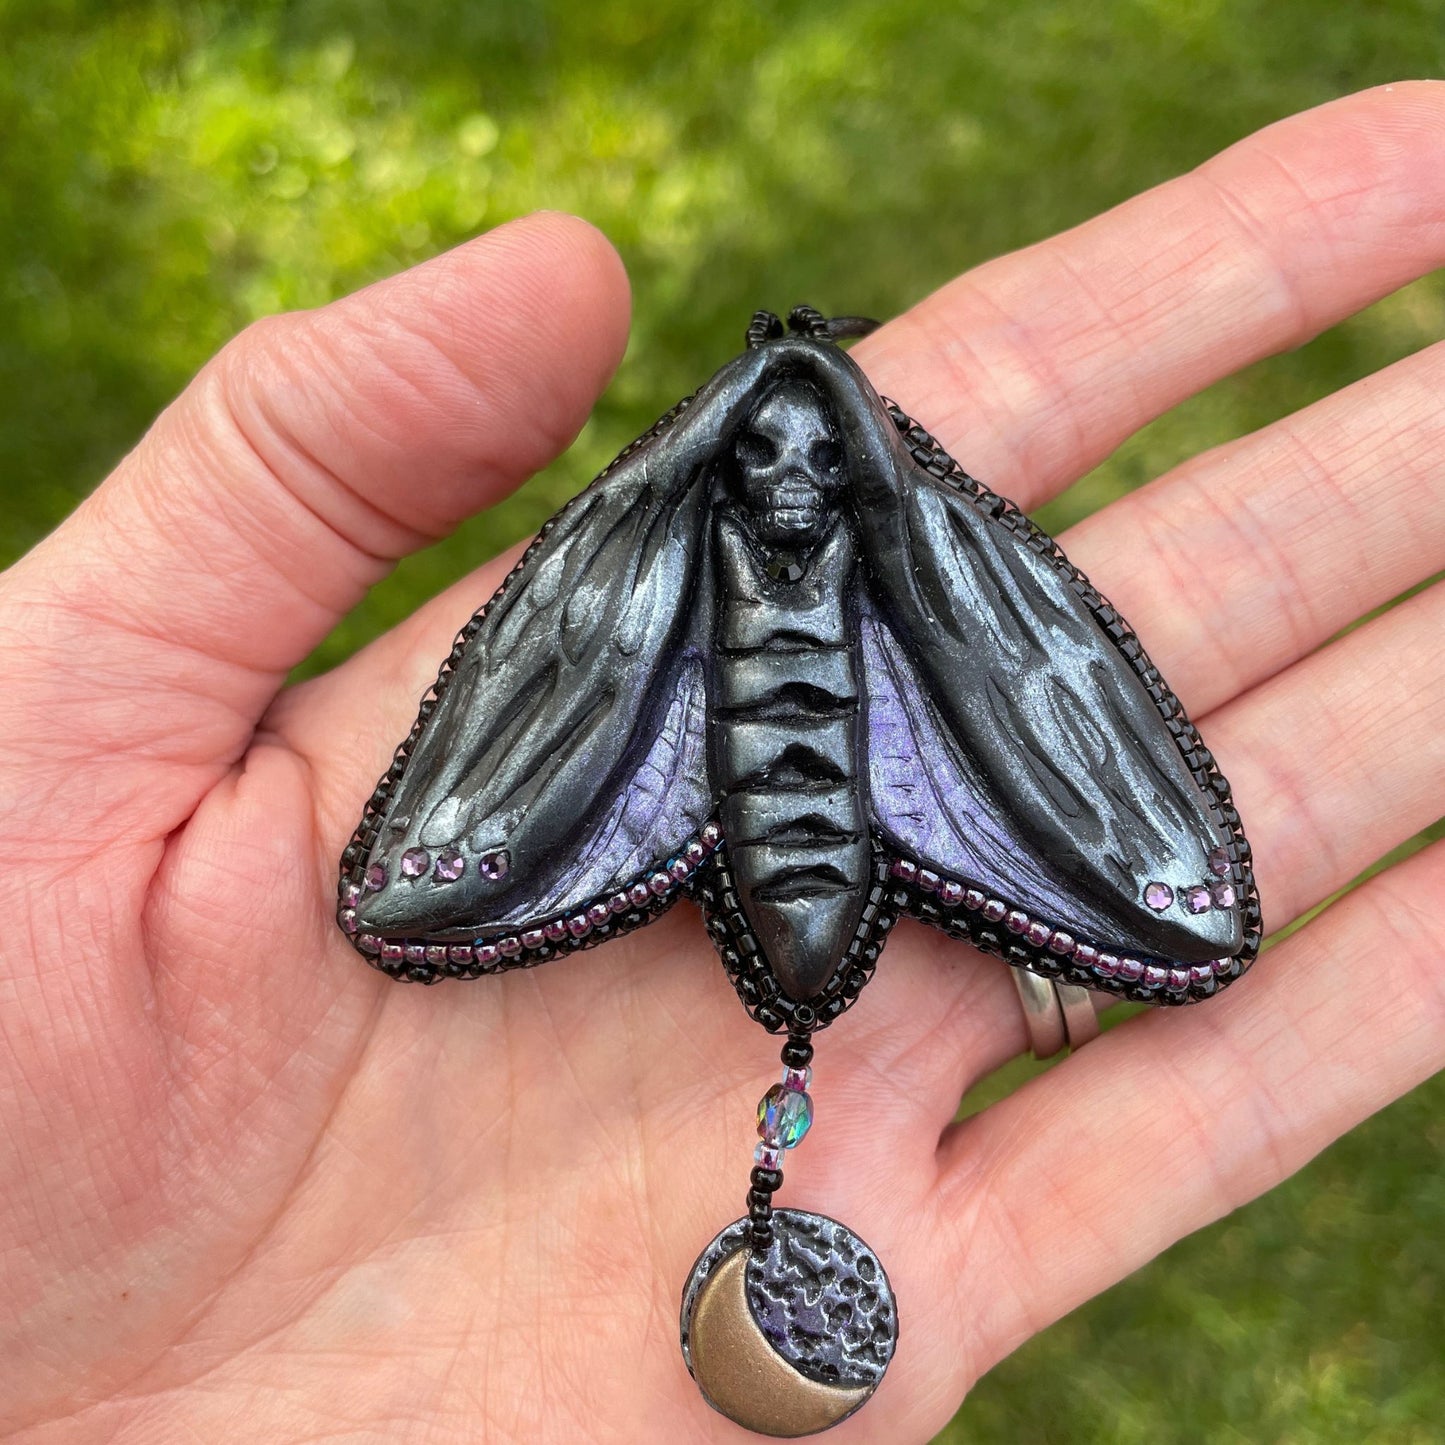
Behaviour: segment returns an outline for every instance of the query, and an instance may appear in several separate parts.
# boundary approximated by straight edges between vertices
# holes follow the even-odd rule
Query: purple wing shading
[[[751,352],[733,362],[635,444],[548,525],[502,588],[467,625],[354,837],[342,882],[342,923],[363,950],[437,948],[483,939],[581,907],[603,908],[600,896],[662,863],[681,870],[709,807],[703,731],[702,670],[694,636],[705,623],[706,556],[715,445],[749,404],[765,359]],[[648,920],[618,909],[613,931]]]
[[[497,920],[498,927],[517,926],[536,919],[573,913],[592,900],[636,884],[701,831],[708,820],[713,800],[707,780],[705,736],[706,714],[702,666],[697,656],[688,656],[680,670],[675,693],[659,732],[641,763],[553,885],[539,896],[525,899]]]
[[[912,661],[865,599],[860,619],[867,713],[868,787],[877,826],[895,848],[945,875],[963,879],[1042,918],[1068,920],[1080,936],[1113,942],[1119,925],[1008,828],[1007,818],[964,753],[953,744]]]

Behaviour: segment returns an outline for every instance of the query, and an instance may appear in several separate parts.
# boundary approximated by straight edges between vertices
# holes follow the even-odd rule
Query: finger
[[[1445,666],[1441,665],[1437,640],[1445,633],[1445,588],[1435,587],[1379,617],[1206,719],[1204,730],[1232,789],[1252,844],[1254,865],[1267,926],[1276,931],[1330,896],[1395,847],[1435,822],[1441,813],[1441,780],[1445,775],[1445,736],[1435,722],[1445,705]],[[956,946],[945,940],[935,946],[918,945],[918,1008],[929,997],[936,1016],[948,1022],[934,1057],[921,1061],[920,1088],[931,1079],[942,1121],[962,1091],[1027,1047],[1021,1007],[1011,988],[987,981],[975,966],[964,967]],[[982,970],[1006,973],[996,961],[984,960]]]
[[[1326,1145],[1445,1064],[1441,919],[1445,914],[1445,844],[1439,844],[1360,888],[1269,954],[1249,979],[1211,1006],[1136,1019],[947,1135],[940,1150],[935,1223],[958,1282],[960,1315],[976,1344],[975,1365],[981,1371],[1027,1336],[1189,1234],[1288,1177]]]
[[[1445,507],[1440,504],[1438,479],[1445,456],[1445,417],[1438,401],[1445,384],[1445,345],[1435,345],[1248,437],[1201,455],[1071,528],[1063,541],[1071,559],[1098,583],[1143,639],[1152,658],[1191,713],[1201,715],[1313,650],[1346,626],[1445,567]]]
[[[1445,84],[1414,81],[1367,91],[1277,123],[1247,138],[1196,169],[1062,235],[977,268],[949,284],[855,348],[875,383],[928,426],[965,468],[1026,508],[1034,506],[1083,474],[1139,427],[1210,383],[1264,356],[1298,345],[1327,327],[1445,262]]]
[[[79,759],[124,753],[137,762],[174,765],[175,793],[163,815],[172,825],[240,750],[284,675],[398,558],[504,494],[559,451],[575,434],[620,354],[626,331],[627,289],[617,256],[595,230],[572,217],[542,214],[504,227],[425,265],[318,311],[275,318],[246,331],[209,364],[135,451],[72,519],[5,578],[6,598],[30,631],[19,682],[6,696],[11,733],[44,735],[49,763],[70,770]],[[146,795],[169,786],[152,778]],[[113,813],[115,798],[95,800]]]

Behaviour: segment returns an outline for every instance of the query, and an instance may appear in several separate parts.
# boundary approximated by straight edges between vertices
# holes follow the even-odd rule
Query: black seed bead
[[[755,1165],[750,1173],[750,1181],[754,1188],[771,1192],[775,1192],[781,1187],[784,1177],[781,1170],[769,1169]]]
[[[799,1069],[806,1068],[812,1061],[814,1054],[813,1044],[805,1037],[791,1035],[781,1052],[781,1060],[785,1066]]]
[[[770,1203],[752,1203],[749,1207],[749,1217],[755,1223],[770,1223],[772,1215],[772,1208]]]

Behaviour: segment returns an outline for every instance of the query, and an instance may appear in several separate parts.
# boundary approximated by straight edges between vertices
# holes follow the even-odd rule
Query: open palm
[[[396,559],[505,495],[571,439],[622,351],[627,283],[609,246],[581,221],[539,214],[330,307],[254,326],[218,356],[70,522],[0,579],[0,787],[7,823],[0,1033],[0,1422],[13,1440],[738,1440],[689,1382],[676,1346],[678,1288],[699,1247],[743,1209],[755,1100],[776,1074],[776,1044],[745,1018],[690,906],[606,948],[467,986],[401,988],[361,966],[332,921],[336,856],[457,628],[501,580],[506,559],[482,569],[330,675],[280,692],[285,674]],[[982,1372],[1025,1338],[1190,1232],[1275,1183],[1443,1061],[1445,870],[1437,847],[1376,878],[1281,945],[1219,1002],[1134,1020],[963,1126],[951,1123],[963,1089],[1026,1045],[1007,970],[920,926],[901,924],[861,1004],[819,1039],[816,1123],[778,1202],[836,1214],[880,1251],[901,1301],[901,1348],[878,1396],[836,1439],[926,1440]],[[1328,638],[1445,566],[1445,352],[1437,347],[1176,470],[1065,536],[1068,553],[1130,620],[1217,754],[1250,832],[1269,926],[1280,929],[1440,813],[1445,590],[1425,590],[1320,650]],[[1285,122],[1084,227],[962,277],[854,349],[865,370],[975,474],[1028,508],[1057,493],[1154,416],[1247,362],[1291,346],[1445,261],[1445,85],[1376,90]]]

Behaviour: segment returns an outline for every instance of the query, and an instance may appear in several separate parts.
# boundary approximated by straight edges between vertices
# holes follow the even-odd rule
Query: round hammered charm
[[[748,1220],[739,1220],[720,1233],[702,1252],[689,1275],[682,1302],[681,1342],[688,1368],[710,1405],[737,1423],[760,1434],[792,1438],[825,1430],[851,1415],[871,1396],[886,1370],[897,1341],[897,1314],[890,1283],[876,1255],[849,1228],[825,1216],[782,1208],[773,1213],[773,1241],[765,1251],[750,1248]]]

